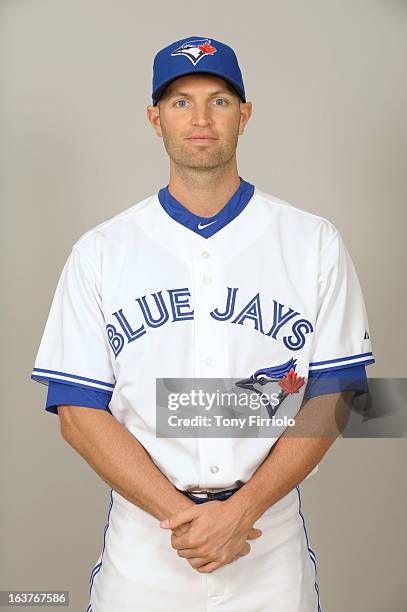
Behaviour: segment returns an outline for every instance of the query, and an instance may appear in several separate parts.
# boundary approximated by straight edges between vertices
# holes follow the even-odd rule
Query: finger
[[[188,563],[195,569],[197,569],[202,566],[208,563],[210,561],[206,558],[198,557],[195,557],[187,559]]]
[[[264,533],[259,529],[255,528],[251,528],[247,536],[248,539],[255,539],[261,536]]]
[[[191,542],[191,538],[188,533],[184,533],[177,535],[172,532],[170,540],[172,548],[180,550],[192,548],[193,546],[197,547],[197,543]]]
[[[170,518],[160,522],[160,527],[165,528],[173,529],[183,524],[191,521],[197,516],[198,512],[196,506],[192,506],[176,514]]]
[[[247,541],[241,551],[236,555],[232,561],[234,561],[238,559],[239,557],[247,555],[250,552],[251,548],[250,544],[248,544]]]
[[[183,534],[187,533],[190,527],[191,523],[187,524],[186,523],[172,530],[173,535],[178,536],[185,535]]]
[[[209,573],[222,566],[224,564],[217,562],[210,562],[197,568],[197,571],[201,573]]]
[[[199,558],[201,557],[197,557],[197,551],[196,549],[188,548],[178,549],[177,552],[178,556],[188,559]],[[206,558],[206,562],[210,561]]]
[[[239,553],[238,556],[244,556],[248,554],[250,552],[251,548],[250,544],[246,543],[246,544],[243,548]]]

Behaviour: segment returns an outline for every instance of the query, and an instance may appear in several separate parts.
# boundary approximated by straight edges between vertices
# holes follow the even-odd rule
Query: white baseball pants
[[[316,557],[310,546],[301,507],[300,489],[299,485],[264,513],[254,525],[264,532],[258,539],[250,540],[251,550],[248,554],[207,574],[201,574],[192,568],[184,558],[179,557],[170,542],[171,531],[160,528],[158,520],[112,490],[107,523],[105,529],[102,553],[92,571],[90,581],[90,602],[86,612],[322,612],[316,578]]]

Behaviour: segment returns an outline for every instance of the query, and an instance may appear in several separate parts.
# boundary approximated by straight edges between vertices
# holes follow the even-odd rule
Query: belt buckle
[[[183,492],[185,493],[189,493],[197,497],[203,497],[209,499],[213,499],[217,493],[221,493],[225,491],[236,490],[241,487],[243,483],[239,480],[235,487],[230,487],[226,489],[198,489],[200,488],[194,489],[190,489]]]
[[[211,492],[206,490],[199,490],[193,489],[195,490],[189,490],[185,491],[186,494],[190,494],[196,497],[203,498],[209,498],[209,497],[211,494]]]

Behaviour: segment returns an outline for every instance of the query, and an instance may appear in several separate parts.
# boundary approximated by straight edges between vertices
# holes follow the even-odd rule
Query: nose
[[[211,122],[210,115],[210,109],[205,102],[196,102],[194,106],[193,114],[192,119],[194,125],[202,126],[206,126]]]

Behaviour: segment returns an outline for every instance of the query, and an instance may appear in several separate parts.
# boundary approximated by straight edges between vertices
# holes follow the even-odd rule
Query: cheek
[[[239,126],[240,114],[233,113],[227,114],[217,119],[216,124],[219,128],[221,130],[226,133],[233,134],[238,130]]]
[[[186,114],[182,115],[182,113],[176,114],[178,113],[172,113],[170,112],[162,115],[162,125],[164,125],[167,133],[171,134],[175,134],[182,131],[185,127],[189,120]]]

